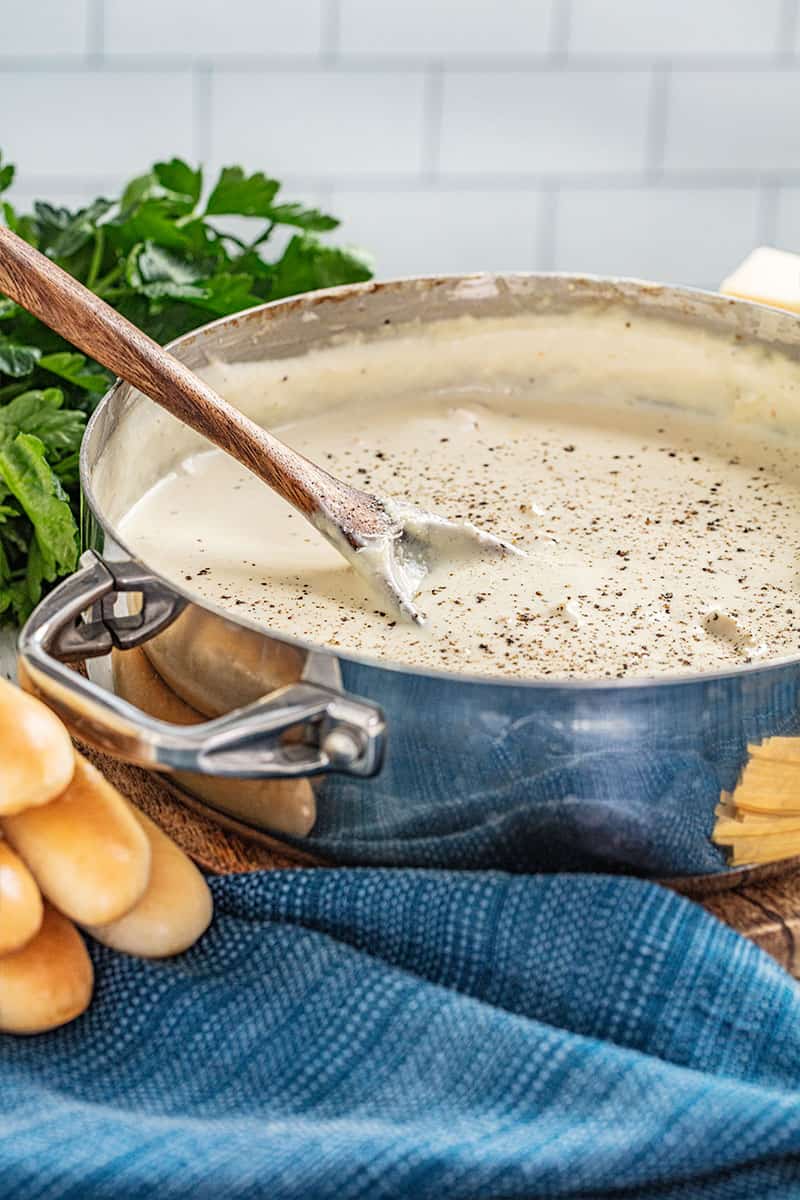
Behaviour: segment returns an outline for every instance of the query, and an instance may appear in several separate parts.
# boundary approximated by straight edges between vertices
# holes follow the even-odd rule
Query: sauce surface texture
[[[527,550],[527,558],[489,558],[428,576],[416,601],[428,618],[423,630],[404,623],[385,609],[321,535],[240,466],[213,449],[187,456],[133,506],[120,524],[123,538],[148,564],[203,598],[271,628],[347,652],[426,668],[509,677],[615,678],[710,671],[796,654],[800,642],[800,602],[797,591],[800,550],[800,453],[794,440],[681,407],[592,394],[578,381],[573,394],[550,393],[535,377],[421,388],[418,380],[386,397],[379,370],[325,379],[331,406],[271,423],[282,438],[336,475],[370,491],[411,501],[450,518],[469,520]],[[291,410],[292,378],[272,373],[265,383],[252,364],[228,365],[205,372],[222,392],[234,398],[280,381],[286,414]]]

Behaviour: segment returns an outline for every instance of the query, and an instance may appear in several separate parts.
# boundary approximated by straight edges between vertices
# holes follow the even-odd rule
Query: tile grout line
[[[441,146],[443,118],[444,76],[442,64],[431,65],[426,75],[423,95],[422,118],[423,122],[420,157],[422,180],[429,183],[437,178],[440,166]]]
[[[572,13],[571,8],[571,0],[551,0],[549,51],[553,62],[566,63],[569,56],[569,46],[571,34]]]
[[[645,149],[645,174],[650,182],[657,182],[663,173],[666,148],[668,111],[671,72],[669,62],[654,66],[647,119]]]
[[[775,245],[777,233],[778,199],[779,181],[772,177],[765,177],[759,191],[757,213],[757,236],[761,244]]]
[[[105,16],[103,0],[87,0],[87,62],[90,67],[96,68],[102,66],[104,57],[105,41]]]
[[[334,62],[338,57],[340,49],[341,17],[340,0],[322,0],[323,6],[321,17],[321,41],[320,50],[322,62],[327,63]]]
[[[783,59],[795,59],[795,42],[797,30],[798,12],[798,0],[782,0],[778,32],[778,44],[776,48],[778,55]]]
[[[192,142],[195,161],[202,164],[211,158],[211,118],[213,99],[213,68],[210,62],[196,64],[192,73]]]
[[[507,191],[545,190],[562,187],[577,190],[613,190],[656,191],[759,190],[766,177],[761,169],[748,171],[730,172],[721,171],[699,172],[676,170],[662,172],[654,181],[644,172],[597,173],[539,172],[513,174],[493,171],[484,175],[438,171],[434,179],[420,171],[391,174],[383,173],[369,174],[347,173],[328,175],[308,175],[290,172],[284,174],[285,183],[295,186],[314,188],[331,187],[357,191],[415,190],[426,185],[430,190]],[[35,171],[26,173],[26,178],[40,187],[58,187],[83,181],[89,184],[107,177],[95,171],[46,173]],[[800,167],[771,174],[770,179],[776,187],[800,187]],[[209,68],[209,75],[213,85],[213,69]]]
[[[536,261],[533,268],[540,271],[550,271],[555,269],[555,254],[557,230],[558,207],[560,196],[560,187],[557,183],[542,189],[540,213],[540,222],[536,244]]]
[[[538,72],[544,74],[621,74],[649,72],[665,61],[662,56],[647,54],[570,55],[563,60],[549,52],[537,54],[449,56],[370,54],[357,55],[338,52],[330,61],[320,51],[264,54],[230,53],[210,60],[207,56],[177,53],[128,55],[109,53],[104,47],[102,57],[103,71],[129,74],[144,73],[189,72],[199,62],[213,61],[215,71],[247,74],[271,71],[279,73],[326,72],[333,67],[342,73],[355,75],[380,71],[390,74],[422,73],[433,64],[440,63],[450,72],[467,74],[516,75]],[[691,56],[672,54],[669,60],[673,73],[738,74],[795,74],[800,64],[800,52],[785,55]],[[88,68],[86,55],[74,54],[32,55],[3,53],[0,46],[0,70],[31,74],[56,71],[80,73]]]

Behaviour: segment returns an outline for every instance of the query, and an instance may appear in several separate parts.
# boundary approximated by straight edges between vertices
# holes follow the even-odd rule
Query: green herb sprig
[[[320,236],[337,228],[337,219],[314,208],[279,199],[280,183],[259,172],[249,175],[239,166],[225,167],[207,192],[201,171],[175,157],[132,179],[117,199],[100,198],[77,212],[39,200],[31,213],[20,213],[6,199],[1,209],[4,222],[162,344],[215,318],[262,303],[316,288],[370,279],[371,266],[364,254],[327,243]],[[78,453],[87,416],[111,383],[111,375],[9,299],[0,295],[0,623],[24,621],[47,585],[75,568],[78,555]],[[9,191],[16,170],[0,156],[0,194]],[[280,253],[270,253],[276,244],[275,233],[289,229]]]

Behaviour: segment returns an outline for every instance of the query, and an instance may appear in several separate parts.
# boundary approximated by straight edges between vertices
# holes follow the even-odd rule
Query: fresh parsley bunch
[[[225,167],[204,199],[203,172],[175,158],[131,180],[116,200],[100,198],[75,213],[41,201],[31,214],[18,213],[8,201],[1,204],[5,223],[161,343],[213,319],[268,301],[320,287],[370,279],[371,269],[364,256],[326,243],[317,236],[335,229],[340,222],[321,211],[278,199],[280,184],[260,172],[247,176],[241,167]],[[74,569],[78,554],[78,453],[87,415],[110,384],[111,376],[10,300],[0,295],[0,621],[22,622],[42,595],[43,586]],[[270,254],[272,234],[284,226],[293,231],[280,252]],[[15,169],[0,157],[0,194],[9,189]]]

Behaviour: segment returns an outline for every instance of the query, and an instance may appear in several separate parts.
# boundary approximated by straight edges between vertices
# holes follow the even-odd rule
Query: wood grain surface
[[[793,975],[800,978],[800,957],[797,952],[800,939],[800,868],[795,865],[764,881],[756,881],[697,901],[708,911],[755,942],[771,955]]]

